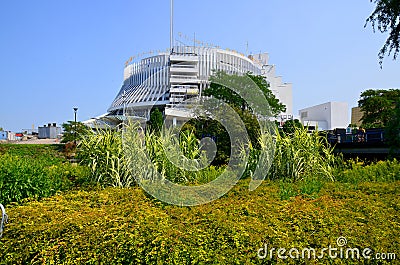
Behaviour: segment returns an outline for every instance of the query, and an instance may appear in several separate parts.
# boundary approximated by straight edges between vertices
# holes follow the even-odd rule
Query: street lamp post
[[[74,113],[74,143],[76,146],[76,139],[77,123],[77,112],[78,108],[76,106],[74,109],[73,107]]]

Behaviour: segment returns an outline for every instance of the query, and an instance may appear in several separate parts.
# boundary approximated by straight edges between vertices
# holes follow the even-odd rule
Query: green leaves
[[[390,57],[391,52],[394,51],[393,58],[395,61],[400,50],[400,0],[369,0],[372,2],[376,3],[376,7],[372,14],[367,18],[364,28],[370,22],[375,33],[376,28],[382,33],[389,31],[389,36],[378,54],[380,66],[382,67],[383,58],[387,52]]]
[[[251,110],[251,104],[258,104],[259,99],[257,95],[247,95],[247,97],[251,99],[252,102],[247,102],[244,98],[244,94],[252,92],[245,87],[255,84],[260,90],[267,100],[269,105],[270,110],[264,110],[270,112],[270,116],[275,116],[287,109],[273,94],[269,87],[269,85],[263,76],[258,76],[248,73],[244,76],[233,75],[229,75],[224,72],[220,71],[215,73],[210,79],[211,82],[210,87],[204,90],[204,96],[212,96],[223,101],[236,108],[243,110]],[[219,80],[226,80],[230,83],[231,87],[229,87],[219,84]],[[233,87],[238,91],[232,91]]]
[[[212,203],[195,207],[183,207],[166,205],[147,197],[141,188],[120,189],[112,188],[89,191],[75,190],[45,199],[40,202],[29,202],[22,206],[9,207],[7,211],[10,221],[0,242],[0,262],[6,264],[188,264],[296,264],[307,262],[322,264],[334,263],[327,255],[319,259],[306,260],[292,259],[280,260],[274,255],[273,259],[261,260],[257,258],[257,250],[267,244],[269,248],[314,248],[319,250],[330,245],[335,248],[337,237],[342,236],[347,238],[349,247],[372,248],[377,252],[399,252],[400,227],[397,221],[399,208],[399,182],[389,183],[364,183],[357,189],[348,189],[341,183],[328,183],[321,190],[322,196],[314,200],[312,195],[320,188],[316,182],[311,186],[302,185],[287,187],[286,194],[309,193],[311,198],[289,196],[288,200],[280,201],[279,182],[267,182],[251,193],[248,189],[248,181],[242,179],[237,186],[223,198]],[[357,264],[368,261],[362,259],[338,259],[338,263]]]
[[[64,133],[63,134],[62,142],[65,143],[75,141],[79,141],[84,137],[87,135],[92,133],[92,130],[81,122],[68,121],[67,123],[63,123],[62,125]]]
[[[358,101],[359,106],[363,112],[362,123],[363,127],[368,128],[382,128],[386,127],[395,116],[395,107],[398,102],[400,102],[400,89],[378,90],[374,90],[370,89],[365,91],[361,94],[359,102]]]
[[[286,135],[277,134],[276,139],[276,148],[274,160],[269,175],[271,179],[282,179],[294,182],[301,180],[319,178],[334,181],[333,168],[337,159],[333,153],[333,148],[328,145],[325,138],[319,135],[316,131],[309,134],[306,129],[302,128],[294,127],[294,133]]]
[[[99,129],[94,133],[92,133],[82,138],[81,142],[79,143],[77,156],[79,159],[81,164],[87,166],[91,169],[91,177],[92,181],[100,183],[104,186],[124,187],[128,187],[134,184],[133,176],[124,152],[122,144],[122,132],[109,129]]]
[[[79,178],[84,172],[79,167],[68,164],[63,164],[59,162],[51,164],[45,159],[41,158],[37,158],[33,159],[28,157],[22,157],[8,154],[0,155],[0,202],[7,204],[14,202],[18,203],[28,198],[35,199],[39,199],[53,195],[58,191],[65,191],[73,186],[72,180]]]

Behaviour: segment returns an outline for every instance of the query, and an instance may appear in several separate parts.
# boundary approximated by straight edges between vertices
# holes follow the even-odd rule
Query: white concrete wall
[[[280,114],[283,115],[293,115],[293,89],[291,83],[284,83],[282,77],[276,75],[276,65],[268,65],[269,57],[268,53],[264,53],[258,54],[253,55],[254,61],[262,66],[262,74],[267,80],[270,84],[270,89],[277,99],[286,106],[286,112]]]
[[[349,117],[349,110],[348,103],[344,102],[331,102],[332,115],[331,120],[331,126],[334,128],[347,128],[350,122]]]
[[[345,102],[330,102],[303,109],[299,110],[300,121],[301,121],[303,125],[312,125],[310,126],[318,125],[318,130],[332,130],[336,128],[345,128],[349,125],[348,104]]]

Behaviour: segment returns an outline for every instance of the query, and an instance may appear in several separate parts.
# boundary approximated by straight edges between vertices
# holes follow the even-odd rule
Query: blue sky
[[[133,55],[152,50],[163,50],[169,47],[169,1],[85,0],[41,0],[33,1],[21,0],[17,1],[2,1],[0,5],[0,126],[7,130],[20,131],[52,122],[62,123],[73,118],[73,107],[78,106],[78,120],[84,120],[105,113],[122,84],[124,62]],[[375,7],[369,0],[341,0],[333,1],[255,0],[239,1],[217,0],[175,0],[175,31],[191,36],[195,33],[199,40],[242,52],[246,52],[246,43],[249,42],[249,52],[269,52],[270,63],[277,65],[277,73],[283,76],[283,81],[293,83],[295,115],[298,109],[330,101],[347,101],[350,107],[356,106],[360,93],[367,88],[400,88],[400,61],[394,61],[390,58],[385,59],[382,70],[378,65],[377,54],[387,35],[372,32],[370,26],[364,28],[365,20]]]

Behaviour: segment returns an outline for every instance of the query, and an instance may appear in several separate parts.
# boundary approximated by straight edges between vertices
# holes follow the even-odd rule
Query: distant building
[[[41,139],[57,139],[58,137],[61,133],[61,127],[57,127],[56,123],[50,123],[46,126],[45,124],[43,127],[39,127],[38,130],[39,133],[38,138]]]
[[[7,133],[7,139],[10,141],[14,141],[18,140],[16,138],[16,133],[9,131]]]
[[[332,130],[336,128],[347,128],[349,124],[349,120],[348,105],[346,102],[330,102],[303,109],[299,110],[300,120],[303,125],[308,126],[318,127],[318,130]]]
[[[353,109],[352,107],[351,120],[351,124],[356,125],[358,127],[360,127],[362,125],[362,121],[361,120],[363,116],[363,113],[360,107],[354,107]]]
[[[0,131],[0,140],[7,140],[7,132],[4,131]]]

